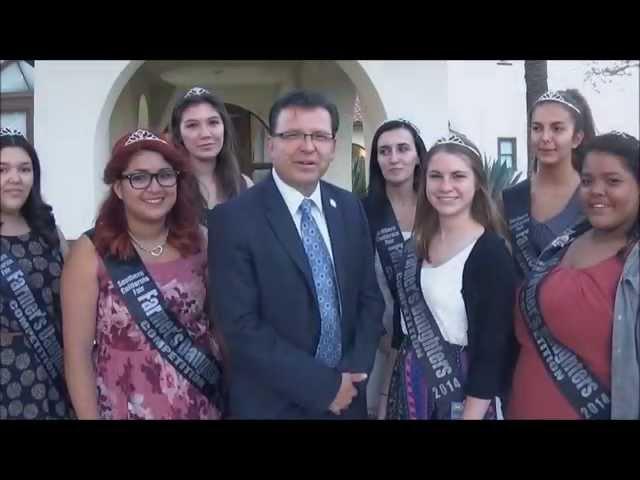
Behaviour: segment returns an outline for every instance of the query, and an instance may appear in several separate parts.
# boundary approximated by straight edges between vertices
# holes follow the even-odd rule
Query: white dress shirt
[[[323,211],[320,183],[318,183],[313,193],[308,197],[303,196],[299,191],[285,183],[278,175],[274,167],[272,171],[273,178],[278,189],[283,198],[292,217],[298,232],[301,238],[301,212],[299,207],[305,198],[309,198],[312,202],[311,213],[318,227],[333,262],[333,253],[327,223]]]

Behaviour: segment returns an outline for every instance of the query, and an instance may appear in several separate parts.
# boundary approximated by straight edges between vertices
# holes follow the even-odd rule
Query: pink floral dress
[[[194,386],[185,378],[153,347],[130,314],[119,292],[115,288],[101,260],[98,271],[99,289],[97,314],[96,348],[94,358],[98,391],[98,407],[101,418],[110,419],[219,419],[221,415],[217,408]],[[201,253],[193,256],[163,263],[147,264],[146,268],[162,292],[169,308],[187,330],[196,344],[220,360],[220,351],[212,335],[204,308],[206,297],[206,253]]]

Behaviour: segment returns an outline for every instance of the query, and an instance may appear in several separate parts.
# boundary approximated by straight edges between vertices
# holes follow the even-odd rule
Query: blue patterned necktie
[[[305,198],[300,205],[301,217],[301,236],[304,248],[310,264],[319,306],[321,318],[321,334],[315,357],[328,366],[335,367],[341,359],[341,338],[339,304],[333,265],[328,248],[311,213],[312,201]]]

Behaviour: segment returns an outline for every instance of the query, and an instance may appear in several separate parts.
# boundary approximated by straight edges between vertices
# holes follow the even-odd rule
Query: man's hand
[[[367,373],[342,373],[342,378],[340,387],[334,400],[329,407],[330,411],[337,415],[340,415],[342,410],[348,408],[353,399],[359,394],[354,384],[364,381],[367,377]]]

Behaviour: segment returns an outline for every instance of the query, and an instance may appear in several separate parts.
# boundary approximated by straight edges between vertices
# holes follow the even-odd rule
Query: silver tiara
[[[147,130],[142,129],[138,129],[129,136],[123,146],[127,146],[140,141],[158,141],[165,144],[168,143],[151,132]]]
[[[537,103],[548,101],[560,103],[564,104],[576,111],[579,115],[583,113],[574,105],[565,99],[563,95],[556,91],[548,91],[539,97],[534,104],[539,104]]]
[[[19,130],[6,127],[2,127],[1,129],[0,127],[0,137],[5,136],[21,136],[25,138],[24,134],[20,131]]]
[[[459,136],[455,135],[449,135],[451,136],[441,138],[437,140],[434,144],[432,148],[439,145],[451,144],[460,146],[469,150],[479,157],[481,156],[478,150],[471,146],[466,144]]]
[[[403,124],[407,125],[414,129],[418,135],[420,135],[420,131],[418,127],[413,123],[410,121],[403,118],[396,118],[394,119],[390,119],[385,121],[382,125],[384,125],[391,122],[399,122]]]
[[[184,96],[184,98],[188,98],[192,96],[198,96],[206,94],[210,95],[212,93],[211,92],[204,88],[200,87],[192,87]]]
[[[625,139],[633,139],[635,138],[628,134],[627,133],[616,130],[615,130],[608,132],[609,133],[607,134],[619,136]]]

